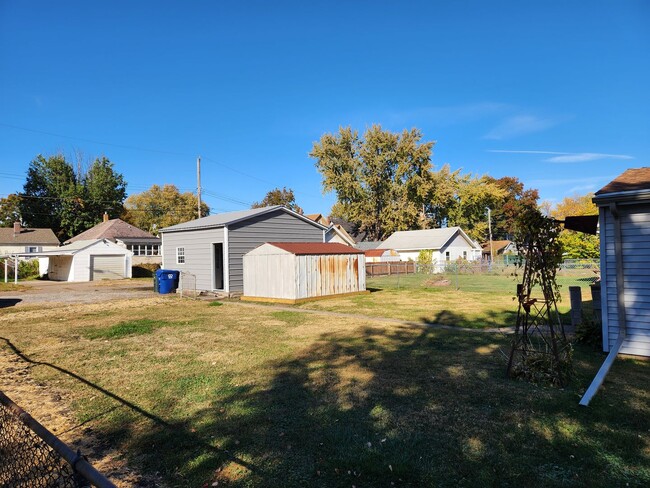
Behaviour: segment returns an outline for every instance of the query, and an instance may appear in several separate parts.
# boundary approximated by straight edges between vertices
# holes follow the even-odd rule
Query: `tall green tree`
[[[431,171],[430,180],[430,184],[426,188],[427,192],[424,207],[423,223],[422,228],[440,228],[447,224],[450,216],[450,211],[458,204],[458,193],[460,185],[461,175],[460,170],[452,171],[449,165],[445,164],[437,171]]]
[[[563,248],[565,257],[572,259],[596,259],[600,257],[599,247],[600,237],[571,230],[564,229],[560,234],[559,241]],[[551,212],[551,216],[559,220],[564,220],[565,217],[570,216],[598,215],[598,207],[592,202],[593,192],[585,195],[578,195],[566,197],[560,202],[555,207]]]
[[[175,185],[168,184],[163,186],[153,185],[150,189],[140,193],[131,195],[124,202],[125,212],[122,217],[126,221],[139,228],[157,234],[159,229],[198,218],[197,212],[198,202],[197,196],[191,192],[181,193]],[[202,201],[201,212],[202,217],[209,215],[209,207]]]
[[[75,235],[101,222],[104,212],[114,218],[120,216],[124,210],[123,203],[126,197],[126,183],[122,175],[114,170],[114,165],[106,157],[96,159],[82,175],[77,177],[77,182],[71,198],[64,200],[64,210],[62,218],[62,226],[67,229],[71,235]]]
[[[71,230],[64,225],[65,215],[70,209],[69,200],[77,198],[77,178],[73,169],[62,154],[47,157],[39,155],[31,162],[27,172],[27,176],[20,199],[20,212],[23,219],[23,223],[29,227],[51,228],[58,238],[62,240],[71,237]]]
[[[261,201],[253,203],[252,208],[258,208],[277,205],[282,205],[300,214],[304,214],[302,208],[298,206],[295,200],[294,190],[283,187],[282,189],[278,188],[269,191]]]
[[[424,210],[431,184],[431,154],[434,142],[421,142],[422,134],[416,129],[394,133],[382,129],[380,125],[373,125],[360,137],[357,131],[350,128],[340,128],[338,134],[325,134],[313,146],[310,156],[316,160],[316,166],[322,177],[324,192],[336,192],[337,197],[336,214],[355,223],[374,240],[381,240],[395,231],[421,227]]]
[[[48,156],[39,155],[31,162],[20,198],[19,209],[24,223],[31,227],[51,228],[61,240],[65,240],[101,222],[104,211],[118,215],[122,210],[122,206],[126,193],[126,183],[122,175],[115,171],[112,163],[105,157],[95,160],[88,170],[80,174],[76,173],[72,164],[67,161],[63,155]]]
[[[485,176],[478,177],[469,174],[458,177],[458,184],[455,202],[449,209],[448,225],[461,227],[474,241],[483,242],[488,239],[487,207],[493,208],[505,198],[507,192],[501,188]]]
[[[492,223],[492,233],[494,239],[512,239],[514,236],[517,217],[529,209],[534,209],[538,208],[537,202],[539,198],[538,190],[534,189],[525,189],[523,183],[517,178],[508,176],[497,179],[490,177],[486,177],[487,182],[492,183],[506,192],[503,199],[499,202],[497,202],[491,207]]]
[[[20,197],[15,194],[11,194],[4,198],[0,198],[0,227],[12,227],[14,223],[21,221],[20,206]]]

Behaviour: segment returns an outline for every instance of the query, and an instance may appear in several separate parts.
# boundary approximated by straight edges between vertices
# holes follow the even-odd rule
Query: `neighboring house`
[[[0,228],[0,255],[33,253],[56,248],[61,244],[51,229],[37,228],[23,228],[20,223],[16,222],[13,227],[7,228]]]
[[[362,242],[358,242],[354,245],[359,249],[365,251],[373,249],[378,249],[382,247],[383,241],[364,241]]]
[[[48,273],[48,279],[56,281],[71,281],[78,282],[108,279],[131,278],[132,252],[106,239],[95,239],[91,240],[78,240],[50,251],[45,251],[37,254],[38,259],[49,258]]]
[[[330,219],[319,213],[317,214],[309,214],[305,215],[307,218],[327,227],[328,229],[325,235],[325,242],[340,243],[349,246],[355,246],[356,242],[354,238],[350,235],[342,225],[331,222]]]
[[[503,256],[505,254],[517,254],[517,249],[515,243],[509,240],[498,240],[492,241],[492,245],[490,245],[490,241],[483,245],[482,252],[482,256],[484,260],[490,260],[492,253],[495,259],[499,256]]]
[[[340,218],[334,217],[330,217],[329,220],[331,224],[337,225],[342,227],[347,233],[347,234],[353,238],[356,243],[361,242],[365,240],[367,236],[366,232],[361,231],[357,225],[353,223]]]
[[[400,261],[400,256],[398,252],[392,249],[370,249],[365,251],[366,263],[393,262]]]
[[[243,257],[244,275],[244,293],[243,300],[258,301],[271,301],[281,303],[294,303],[337,295],[364,293],[366,289],[365,270],[365,259],[362,251],[339,243],[268,242],[250,251]]]
[[[195,278],[197,290],[219,291],[228,294],[241,294],[244,288],[243,279],[243,256],[248,252],[266,242],[324,242],[327,227],[282,206],[266,207],[213,215],[161,229],[163,256],[163,268],[178,270],[193,274]]]
[[[650,167],[628,170],[597,192],[593,200],[599,209],[602,323],[603,335],[603,350],[644,356],[650,356]]]
[[[331,225],[326,232],[325,237],[326,242],[338,243],[343,244],[349,246],[355,246],[356,242],[347,232],[341,225],[337,224],[331,224]]]
[[[25,228],[21,226],[20,222],[15,222],[12,228],[0,228],[0,256],[15,255],[21,254],[18,259],[29,259],[29,255],[35,253],[55,249],[60,245],[59,240],[51,229],[39,228]],[[48,264],[47,259],[39,260],[39,273],[41,276],[46,273]]]
[[[307,218],[327,227],[329,227],[331,223],[329,219],[325,216],[319,213],[315,214],[309,214],[305,215]]]
[[[386,249],[393,249],[398,252],[402,261],[417,261],[421,250],[433,250],[433,262],[439,265],[460,259],[471,261],[480,260],[482,248],[475,242],[459,227],[449,227],[445,228],[395,232],[382,243],[381,248]]]
[[[145,263],[160,264],[162,261],[160,246],[161,248],[161,239],[118,218],[112,219],[105,213],[102,222],[76,236],[73,237],[65,243],[71,243],[83,240],[87,240],[106,239],[132,252],[133,255],[132,265],[137,265]]]

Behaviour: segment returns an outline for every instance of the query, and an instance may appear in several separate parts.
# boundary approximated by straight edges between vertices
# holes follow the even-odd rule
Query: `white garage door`
[[[115,255],[113,256],[107,255],[105,256],[91,256],[91,281],[107,279],[120,279],[125,278],[125,255]]]

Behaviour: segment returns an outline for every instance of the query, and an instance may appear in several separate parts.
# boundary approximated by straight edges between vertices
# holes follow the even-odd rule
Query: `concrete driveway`
[[[12,291],[0,291],[0,308],[15,306],[20,306],[49,303],[93,303],[120,299],[154,297],[152,279],[126,279],[124,280],[107,280],[92,282],[83,282],[79,283],[35,280],[31,281],[19,282],[20,289]]]

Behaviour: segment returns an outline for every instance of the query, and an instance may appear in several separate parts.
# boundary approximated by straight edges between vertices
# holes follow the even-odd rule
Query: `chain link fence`
[[[113,488],[116,486],[100,474],[84,459],[79,452],[75,453],[66,445],[0,391],[0,488],[77,488],[95,486],[101,488]]]
[[[370,263],[366,265],[367,286],[371,288],[413,288],[437,286],[448,286],[469,291],[487,286],[491,283],[500,286],[512,281],[512,293],[515,294],[515,284],[519,275],[523,269],[523,261],[519,267],[514,259],[493,262],[485,261],[457,261],[427,264],[412,262],[394,262]],[[599,260],[565,260],[558,270],[556,278],[559,285],[564,288],[571,286],[579,286],[585,289],[598,280],[600,275]]]
[[[180,297],[189,298],[197,298],[199,295],[196,288],[196,275],[185,271],[181,271],[179,278],[179,285],[178,292]]]

